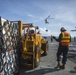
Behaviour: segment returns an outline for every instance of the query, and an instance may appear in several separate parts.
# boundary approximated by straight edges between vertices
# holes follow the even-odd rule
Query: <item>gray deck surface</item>
[[[41,57],[41,60],[39,66],[36,68],[35,69],[29,70],[26,71],[26,70],[22,70],[20,71],[20,75],[76,75],[76,52],[75,51],[73,51],[73,48],[76,49],[75,45],[74,47],[73,46],[70,46],[70,50],[68,54],[68,60],[67,60],[66,66],[64,70],[61,69],[59,70],[56,69],[55,67],[56,67],[57,64],[57,62],[56,62],[56,52],[57,52],[58,44],[56,41],[53,41],[53,42],[50,41],[50,38],[47,39],[49,40],[49,51],[47,56]],[[73,43],[73,42],[72,42]],[[75,47],[75,48],[74,48]]]

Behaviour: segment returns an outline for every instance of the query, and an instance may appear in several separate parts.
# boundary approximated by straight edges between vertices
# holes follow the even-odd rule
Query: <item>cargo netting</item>
[[[18,56],[19,52],[18,53],[19,49],[19,41],[20,43],[19,36],[19,27],[18,23],[13,23],[9,21],[2,18],[0,18],[0,75],[11,75],[16,72],[17,72],[19,68],[18,69],[19,65],[19,60]]]

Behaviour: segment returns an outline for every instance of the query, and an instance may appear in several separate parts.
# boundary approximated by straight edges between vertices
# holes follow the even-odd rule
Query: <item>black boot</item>
[[[56,67],[58,69],[60,69],[60,62],[58,60],[58,63]]]
[[[61,65],[63,66],[60,66],[61,69],[65,69],[65,64]]]

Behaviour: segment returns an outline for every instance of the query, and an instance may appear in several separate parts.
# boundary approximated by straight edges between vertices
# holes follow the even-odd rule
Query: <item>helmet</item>
[[[60,31],[62,32],[66,31],[66,28],[62,27],[61,27]]]

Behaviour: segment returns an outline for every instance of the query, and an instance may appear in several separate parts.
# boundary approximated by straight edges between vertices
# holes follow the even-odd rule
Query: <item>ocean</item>
[[[72,36],[71,38],[71,43],[69,47],[69,51],[76,51],[76,38],[75,40]],[[45,38],[50,40],[50,37],[51,36],[42,36]],[[58,38],[57,35],[56,38]],[[51,42],[52,41],[50,41],[50,42]]]

